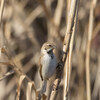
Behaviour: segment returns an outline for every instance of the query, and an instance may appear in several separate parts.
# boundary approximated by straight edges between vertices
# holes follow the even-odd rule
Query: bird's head
[[[53,50],[57,47],[51,43],[44,43],[41,49],[41,52],[44,53],[48,53],[53,52]]]

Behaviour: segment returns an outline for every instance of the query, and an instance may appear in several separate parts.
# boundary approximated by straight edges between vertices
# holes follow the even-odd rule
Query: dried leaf
[[[27,93],[26,94],[27,98],[26,96],[27,100],[32,100],[32,88],[33,88],[35,92],[35,96],[37,96],[37,94],[34,84],[34,82],[28,82],[27,89]]]
[[[19,100],[20,96],[20,91],[21,85],[26,76],[25,75],[21,75],[19,81],[18,85],[17,92],[16,100]]]

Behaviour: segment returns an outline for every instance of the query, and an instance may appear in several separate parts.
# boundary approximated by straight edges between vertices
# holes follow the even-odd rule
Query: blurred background
[[[5,45],[10,54],[10,58],[5,55],[6,54],[1,53],[0,56],[0,61],[4,62],[8,62],[9,60],[13,59],[16,64],[16,66],[23,70],[23,71],[30,79],[34,81],[36,89],[40,88],[41,82],[41,80],[38,73],[39,63],[40,50],[43,43],[47,41],[52,42],[57,46],[57,51],[56,55],[58,60],[58,62],[61,57],[61,52],[63,44],[64,37],[66,33],[67,21],[67,17],[69,9],[68,5],[68,1],[71,1],[69,0],[5,0],[5,2],[2,20],[3,26],[3,28],[0,28],[0,47],[4,46]],[[88,34],[89,16],[90,8],[92,0],[80,0],[78,15],[77,29],[76,30],[74,41],[72,59],[72,67],[70,83],[69,96],[69,100],[86,100],[86,73],[85,69],[86,65],[86,54],[87,38]],[[100,100],[100,77],[99,79],[100,73],[100,0],[98,0],[94,12],[94,23],[92,39],[90,53],[90,76],[91,90],[91,94],[92,100]],[[0,81],[0,100],[15,100],[18,80],[15,73]],[[0,64],[0,77],[1,77],[6,73],[12,70],[13,69],[9,66]],[[26,87],[27,85],[25,80],[22,85],[20,95],[20,100],[26,100]],[[5,37],[3,40],[2,36],[3,32]],[[33,96],[33,100],[35,100],[34,95]],[[59,96],[58,95],[59,99],[56,100],[61,100]],[[0,5],[1,3],[2,0],[0,0]]]

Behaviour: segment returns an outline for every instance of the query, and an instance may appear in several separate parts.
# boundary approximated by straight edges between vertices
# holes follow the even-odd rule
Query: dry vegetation
[[[53,78],[49,80],[47,90],[43,96],[43,100],[96,100],[100,100],[100,1],[98,0],[0,0],[0,100],[37,100],[37,98],[42,82],[39,75],[38,71],[39,67],[39,62],[40,50],[43,43],[47,41],[52,42],[57,46],[56,53],[55,51],[58,61],[57,71]]]

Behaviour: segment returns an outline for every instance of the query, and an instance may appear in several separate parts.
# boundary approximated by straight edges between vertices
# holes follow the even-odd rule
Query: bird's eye
[[[47,50],[46,47],[45,50]]]
[[[49,46],[52,46],[50,43]]]

